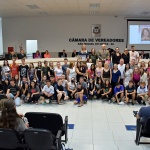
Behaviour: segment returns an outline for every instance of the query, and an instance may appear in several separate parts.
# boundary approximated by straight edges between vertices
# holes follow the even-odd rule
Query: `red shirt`
[[[13,78],[14,77],[16,77],[14,76],[19,74],[18,71],[19,68],[17,64],[11,64],[10,67],[11,73]]]

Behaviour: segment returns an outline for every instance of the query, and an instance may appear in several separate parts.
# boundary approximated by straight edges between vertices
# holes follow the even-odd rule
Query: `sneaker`
[[[124,105],[124,102],[119,102],[119,105]]]
[[[49,103],[49,99],[46,99],[45,101],[48,105]]]
[[[108,102],[110,105],[111,101],[111,100],[109,100]]]

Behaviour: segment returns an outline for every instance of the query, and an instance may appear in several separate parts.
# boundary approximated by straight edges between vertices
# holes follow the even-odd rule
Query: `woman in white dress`
[[[72,81],[71,80],[71,78],[76,78],[76,73],[75,66],[73,62],[70,62],[69,67],[67,69],[66,73],[68,82]]]
[[[130,64],[127,63],[125,67],[124,76],[124,86],[125,88],[128,84],[131,79],[132,81],[132,75],[133,71],[134,70],[130,69]]]

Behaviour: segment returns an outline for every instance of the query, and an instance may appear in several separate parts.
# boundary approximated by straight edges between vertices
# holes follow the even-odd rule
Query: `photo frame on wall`
[[[101,24],[93,24],[92,27],[92,37],[100,37],[101,35]]]

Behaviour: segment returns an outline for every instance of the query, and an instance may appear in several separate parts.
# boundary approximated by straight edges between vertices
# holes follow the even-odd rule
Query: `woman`
[[[146,70],[147,72],[147,68],[146,65],[144,61],[143,60],[140,64],[140,68],[143,68],[145,72]]]
[[[11,76],[10,73],[10,69],[9,65],[8,60],[4,60],[4,63],[2,69],[2,77],[3,81],[6,79],[10,80]]]
[[[93,63],[88,71],[87,69],[88,79],[94,79],[95,77],[95,65]]]
[[[31,81],[32,81],[35,75],[35,71],[34,64],[32,63],[30,63],[28,73],[30,82]]]
[[[135,67],[133,71],[132,78],[132,79],[134,82],[136,89],[138,88],[141,74],[140,75],[140,71],[138,67]]]
[[[95,86],[95,82],[94,78],[90,78],[89,82],[88,91],[89,99],[93,99],[94,95],[96,95],[96,93],[95,89],[96,91]]]
[[[101,78],[104,84],[106,80],[109,80],[111,84],[112,77],[112,73],[109,67],[109,65],[110,64],[106,63],[105,62],[104,67],[102,71]]]
[[[71,80],[71,78],[75,78],[76,77],[76,73],[74,63],[72,62],[70,62],[69,67],[67,69],[66,73],[68,82],[72,81]]]
[[[98,100],[100,98],[103,90],[102,86],[102,82],[101,78],[99,78],[96,83],[95,86],[95,87],[97,98]]]
[[[140,82],[145,82],[145,85],[148,86],[148,82],[147,73],[146,74],[144,68],[140,68]]]
[[[69,81],[65,80],[65,75],[64,74],[61,76],[62,80],[62,85],[66,96],[68,96],[68,90],[67,92],[68,86],[67,88],[68,84],[68,82]]]
[[[75,70],[77,75],[76,76],[77,82],[79,82],[80,77],[84,76],[86,74],[82,73],[82,69],[81,62],[77,62]]]
[[[84,43],[81,48],[81,51],[78,52],[78,55],[82,57],[82,60],[87,60],[88,56],[89,56],[89,52],[87,51],[86,46]]]
[[[107,80],[106,79],[103,87],[103,90],[101,95],[101,99],[103,99],[108,98],[106,99],[110,102],[108,103],[111,103],[112,91],[112,87],[108,79]]]
[[[122,57],[124,60],[124,64],[125,64],[129,63],[130,57],[127,47],[125,50],[124,48],[124,53],[122,53]]]
[[[96,59],[97,61],[98,57],[96,53],[96,51],[93,47],[91,50],[91,54],[89,55],[89,59],[91,59],[93,64],[96,64]]]
[[[115,87],[117,82],[120,82],[121,73],[118,69],[118,65],[116,64],[114,64],[114,67],[112,71],[112,83],[111,81],[112,89],[116,88]],[[114,94],[113,90],[112,93],[113,94]]]
[[[14,101],[12,100],[4,99],[0,101],[0,128],[6,128],[15,130],[19,132],[22,132],[26,130],[28,126],[28,122],[24,122],[22,116],[17,113]]]
[[[24,102],[27,102],[27,97],[29,93],[29,83],[27,81],[26,83],[22,85],[21,90],[21,95],[22,93],[21,98],[26,101]]]
[[[48,51],[49,50],[46,50],[44,56],[44,58],[51,58],[51,56]]]
[[[68,95],[70,99],[74,99],[75,97],[76,90],[77,86],[75,82],[75,78],[73,77],[72,77],[70,82],[69,82],[67,87],[68,89],[67,88],[68,92]]]
[[[54,71],[54,74],[56,81],[57,79],[62,77],[63,72],[60,62],[57,62],[57,65]]]
[[[148,28],[143,28],[141,35],[141,40],[144,41],[149,41],[150,39],[150,32]]]
[[[38,65],[35,69],[35,75],[37,79],[37,80],[39,84],[41,80],[41,76],[42,64],[40,60],[38,63]]]
[[[38,104],[38,100],[40,97],[40,91],[38,85],[37,87],[34,81],[31,81],[30,84],[29,92],[27,96],[27,102],[29,103],[33,103]]]
[[[49,62],[50,74],[52,76],[54,76],[54,66],[53,62]]]
[[[20,84],[19,75],[17,73],[14,78],[15,82],[16,85],[19,86],[20,86]]]
[[[7,92],[7,90],[10,84],[8,79],[5,79],[3,89],[3,93],[6,94]]]
[[[132,80],[132,75],[133,71],[134,70],[130,69],[130,64],[128,62],[125,66],[124,77],[124,87],[126,87],[129,83],[130,80]]]
[[[98,62],[97,65],[97,66],[95,70],[96,81],[97,81],[101,78],[101,74],[103,69],[102,64],[102,62]]]
[[[34,55],[34,58],[42,58],[40,53],[38,49]]]
[[[147,73],[150,72],[150,61],[148,62]]]
[[[119,64],[121,57],[121,53],[119,52],[119,48],[117,46],[115,49],[115,52],[112,57],[112,63],[115,64]]]
[[[44,75],[40,83],[40,90],[42,91],[43,88],[46,84],[47,77]]]

